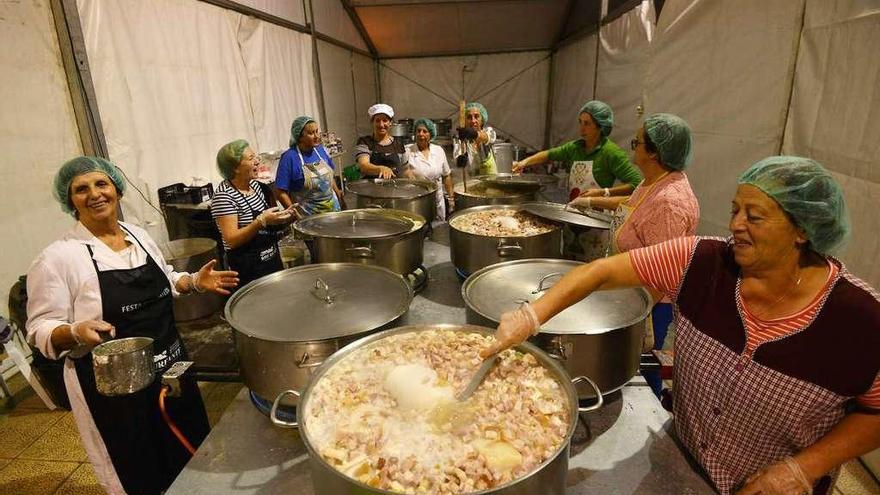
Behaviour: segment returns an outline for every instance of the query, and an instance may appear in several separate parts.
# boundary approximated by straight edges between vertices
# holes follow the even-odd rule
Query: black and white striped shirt
[[[214,219],[224,216],[237,215],[238,228],[243,228],[253,222],[255,218],[253,211],[261,212],[267,208],[267,202],[259,183],[254,180],[249,181],[252,193],[247,194],[237,190],[229,181],[224,180],[219,184],[211,201],[211,212]],[[228,250],[229,248],[224,242],[224,248]]]

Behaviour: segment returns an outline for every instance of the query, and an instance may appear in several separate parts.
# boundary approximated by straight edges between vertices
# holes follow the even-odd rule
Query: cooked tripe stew
[[[491,209],[487,210],[461,214],[452,219],[450,225],[457,230],[478,235],[496,237],[521,236],[531,236],[546,233],[558,228],[556,225],[523,211],[516,211],[508,209]]]
[[[463,389],[480,364],[478,353],[491,339],[480,334],[448,330],[428,330],[393,335],[356,350],[338,362],[314,385],[306,409],[306,434],[320,456],[339,471],[370,486],[402,493],[459,494],[491,488],[523,476],[554,455],[566,437],[570,415],[566,395],[555,377],[531,355],[512,350],[505,351],[472,397],[464,402],[457,402],[454,395]]]

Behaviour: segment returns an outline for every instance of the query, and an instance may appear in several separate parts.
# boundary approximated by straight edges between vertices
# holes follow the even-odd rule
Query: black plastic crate
[[[192,187],[186,186],[182,183],[178,183],[160,188],[158,191],[159,200],[160,204],[198,204],[213,197],[213,188],[211,183],[201,186]]]

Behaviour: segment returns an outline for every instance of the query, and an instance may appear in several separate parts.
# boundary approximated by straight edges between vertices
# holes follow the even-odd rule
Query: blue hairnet
[[[291,127],[291,131],[289,143],[289,147],[294,147],[298,142],[306,125],[311,122],[316,122],[314,118],[307,116],[300,116],[293,120]]]
[[[249,147],[249,143],[245,140],[239,139],[223,145],[218,152],[216,159],[218,171],[224,179],[232,179],[235,175],[236,168],[240,165],[244,152]]]
[[[664,113],[658,113],[650,116],[644,122],[645,133],[656,148],[659,154],[661,163],[666,166],[675,170],[684,170],[692,160],[692,153],[693,143],[690,129],[687,123],[676,115]]]
[[[612,109],[604,102],[596,100],[591,100],[582,106],[579,113],[588,113],[594,120],[599,127],[603,137],[609,136],[613,129],[613,124],[614,122]]]
[[[471,102],[466,105],[465,109],[466,113],[473,109],[477,109],[481,116],[482,122],[482,126],[486,126],[488,121],[488,114],[486,108],[481,104],[477,102]]]
[[[844,243],[850,232],[849,216],[844,197],[840,187],[828,171],[817,162],[811,159],[794,156],[771,156],[755,163],[739,177],[738,183],[755,186],[776,201],[781,207],[805,233],[813,250],[821,254],[829,254]]]
[[[75,177],[91,172],[102,172],[110,178],[121,196],[125,191],[125,181],[122,172],[114,165],[105,159],[99,157],[81,156],[64,163],[55,175],[53,184],[54,188],[53,195],[60,204],[64,212],[73,214],[75,211],[70,200],[70,185]]]
[[[413,132],[418,129],[419,126],[424,126],[429,133],[432,139],[437,136],[437,131],[435,123],[431,120],[426,118],[419,118],[414,122],[413,127]]]

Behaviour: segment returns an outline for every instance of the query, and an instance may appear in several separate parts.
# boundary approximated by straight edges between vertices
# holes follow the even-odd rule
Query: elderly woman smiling
[[[441,220],[446,219],[446,210],[444,200],[444,193],[449,204],[450,210],[454,208],[451,172],[444,150],[439,146],[430,142],[436,136],[437,132],[434,122],[428,119],[422,118],[415,121],[414,125],[415,133],[415,142],[407,146],[408,161],[411,166],[415,177],[427,179],[436,183],[437,189],[435,200],[436,204],[436,219]]]
[[[521,341],[539,330],[540,324],[595,290],[645,285],[655,297],[668,296],[676,307],[676,330],[673,404],[676,433],[722,494],[828,494],[839,465],[880,446],[880,295],[829,254],[843,242],[849,230],[846,205],[839,186],[822,166],[807,158],[782,156],[763,159],[742,174],[731,208],[730,239],[683,237],[590,263],[571,271],[535,303],[502,315],[494,346],[482,352],[488,354]]]

